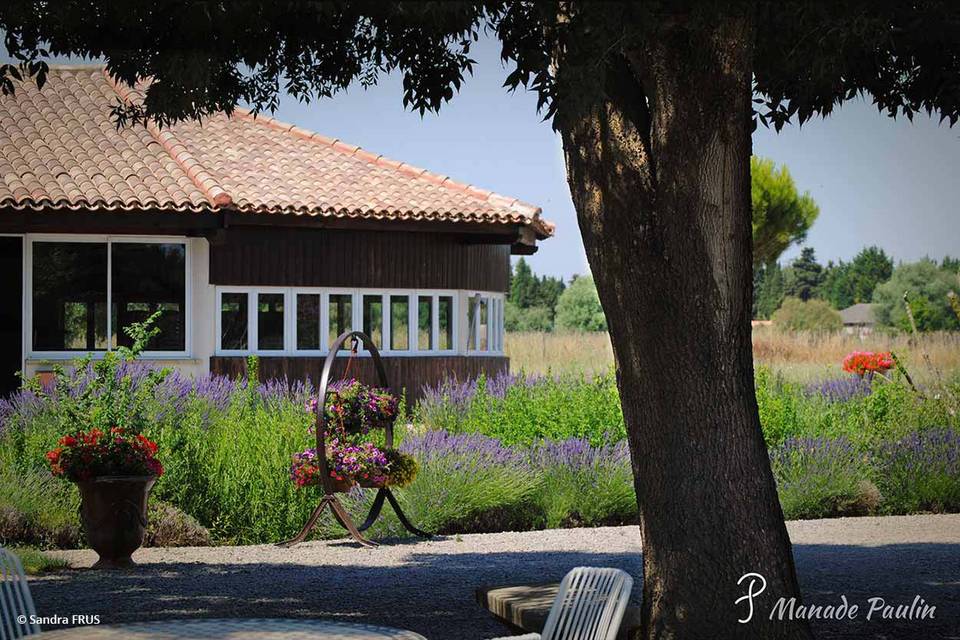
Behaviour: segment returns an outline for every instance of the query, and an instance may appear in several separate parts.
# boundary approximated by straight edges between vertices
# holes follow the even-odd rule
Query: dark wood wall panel
[[[448,377],[463,380],[474,378],[482,374],[491,377],[509,369],[509,359],[505,357],[462,356],[410,357],[385,357],[383,362],[391,388],[397,394],[405,391],[408,403],[417,401],[422,395],[421,389],[425,385],[435,385]],[[273,379],[306,380],[319,381],[325,358],[315,357],[259,357],[259,376],[262,381]],[[246,358],[215,356],[210,359],[211,373],[233,377],[246,375]],[[368,384],[379,384],[372,359],[368,357],[358,357],[353,360],[349,375]],[[348,360],[345,355],[334,363],[332,380],[343,378]]]
[[[510,246],[500,244],[468,244],[455,235],[425,232],[401,232],[266,228],[232,228],[210,246],[210,278],[212,285],[369,287],[473,289],[489,291],[508,291]]]

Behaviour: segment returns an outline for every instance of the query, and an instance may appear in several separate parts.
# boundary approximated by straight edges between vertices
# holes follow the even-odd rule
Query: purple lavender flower
[[[871,384],[870,380],[856,376],[851,376],[835,379],[827,380],[811,384],[805,388],[804,393],[807,397],[819,397],[829,402],[845,402],[855,399],[865,397],[871,393]]]

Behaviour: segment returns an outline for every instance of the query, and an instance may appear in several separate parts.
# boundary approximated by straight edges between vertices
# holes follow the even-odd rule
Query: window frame
[[[504,293],[496,292],[470,290],[465,292],[465,299],[468,306],[463,316],[466,324],[470,324],[470,307],[476,298],[480,304],[485,301],[487,306],[487,349],[479,350],[480,338],[479,331],[481,326],[480,321],[479,304],[473,318],[472,326],[467,326],[465,355],[474,356],[503,356],[503,340],[504,336],[503,311],[506,297]],[[473,337],[473,344],[471,344],[471,337]]]
[[[216,285],[215,290],[215,356],[310,357],[325,357],[329,352],[329,334],[330,328],[329,307],[331,295],[351,295],[351,328],[363,330],[363,296],[375,296],[380,298],[383,306],[381,334],[384,345],[378,345],[381,355],[393,357],[416,357],[462,355],[502,355],[502,311],[505,294],[494,292],[482,292],[447,289],[355,288],[333,287],[292,287]],[[283,350],[262,351],[258,347],[257,296],[262,293],[283,293],[285,309],[285,341]],[[496,306],[488,306],[488,351],[469,348],[465,351],[461,344],[461,299],[466,293],[471,297],[478,293],[491,304],[496,299]],[[247,316],[248,348],[244,350],[226,350],[222,348],[221,321],[222,296],[225,292],[246,294],[248,303]],[[301,294],[320,295],[320,349],[297,349],[297,297]],[[406,297],[409,309],[408,318],[409,350],[391,350],[390,297]],[[432,349],[419,349],[419,297],[428,297],[431,301],[431,323]],[[440,327],[439,301],[441,297],[451,298],[452,343],[450,349],[439,349]],[[357,353],[357,357],[370,357],[370,352],[362,348]]]
[[[193,251],[191,239],[185,236],[153,236],[98,234],[41,234],[23,234],[24,272],[23,316],[25,360],[73,360],[90,355],[96,359],[101,358],[107,353],[117,350],[112,346],[113,331],[112,322],[112,245],[125,243],[138,244],[182,244],[185,250],[184,261],[185,278],[184,331],[184,349],[177,351],[145,350],[141,355],[142,359],[157,360],[173,360],[192,359],[193,347]],[[107,257],[106,289],[107,295],[107,349],[83,350],[62,351],[33,349],[33,244],[38,243],[86,243],[106,245]]]
[[[291,323],[291,340],[289,350],[293,356],[309,357],[326,355],[328,348],[326,344],[327,331],[325,321],[328,311],[327,307],[326,290],[319,287],[292,287],[289,301],[293,308]],[[297,346],[299,335],[297,324],[299,312],[298,306],[299,302],[298,295],[317,295],[319,299],[319,312],[318,325],[319,337],[319,349],[299,349]]]

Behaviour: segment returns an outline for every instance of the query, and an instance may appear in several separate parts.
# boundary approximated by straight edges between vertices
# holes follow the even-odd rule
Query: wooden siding
[[[508,291],[510,268],[510,246],[498,244],[472,244],[455,235],[423,232],[402,232],[259,228],[231,228],[210,245],[210,282],[216,285],[252,286],[304,286],[469,289],[499,292]]]
[[[405,391],[408,403],[419,399],[423,385],[435,385],[445,379],[454,377],[461,380],[474,378],[481,374],[491,377],[509,369],[509,358],[497,356],[453,356],[395,357],[383,356],[383,362],[391,388],[397,394]],[[259,376],[262,381],[273,379],[306,380],[319,381],[325,357],[261,357],[259,359]],[[239,377],[246,374],[246,357],[213,356],[210,360],[211,372],[232,377]],[[372,359],[368,357],[355,357],[348,375],[369,384],[379,384]],[[343,378],[348,360],[345,355],[338,358],[334,365],[332,380]]]

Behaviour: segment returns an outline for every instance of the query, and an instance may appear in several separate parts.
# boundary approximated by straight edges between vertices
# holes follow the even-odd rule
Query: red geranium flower
[[[883,373],[892,368],[894,363],[891,352],[864,352],[856,351],[847,355],[843,361],[843,371],[855,374],[862,377],[868,373]]]

